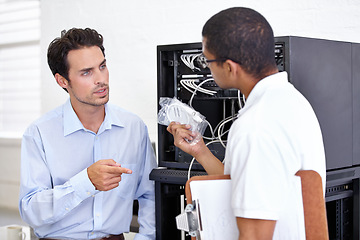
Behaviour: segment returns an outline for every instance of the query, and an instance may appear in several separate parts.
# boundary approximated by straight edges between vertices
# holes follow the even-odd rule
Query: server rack
[[[319,120],[323,135],[326,156],[327,172],[326,201],[330,239],[359,239],[359,218],[360,137],[360,68],[356,67],[360,64],[360,44],[291,36],[275,37],[275,57],[279,70],[288,72],[289,80],[310,102]],[[166,131],[166,127],[158,125],[158,157],[160,169],[154,169],[149,178],[155,181],[156,189],[156,209],[157,239],[180,239],[184,238],[183,234],[175,228],[175,217],[183,210],[184,201],[181,197],[184,193],[184,185],[187,179],[188,170],[192,157],[173,146],[173,137]],[[190,68],[182,59],[181,55],[194,56],[200,54],[202,47],[200,42],[185,44],[163,45],[157,47],[158,70],[158,100],[162,97],[175,97],[187,104],[192,95],[179,81],[186,79],[196,79],[196,85],[212,77],[209,69],[203,68],[197,63],[195,56]],[[223,119],[230,116],[237,112],[240,106],[236,103],[239,98],[237,91],[233,89],[227,90],[220,90],[214,82],[210,81],[204,84],[204,88],[217,91],[214,95],[198,93],[193,98],[193,107],[200,112],[209,120],[210,124],[216,124]],[[212,145],[212,151],[218,158],[222,159],[225,153],[220,143]],[[191,176],[206,174],[201,166],[196,163],[192,166]],[[223,129],[230,128],[231,122]],[[226,133],[222,136],[226,141]],[[209,129],[204,135],[210,134]]]

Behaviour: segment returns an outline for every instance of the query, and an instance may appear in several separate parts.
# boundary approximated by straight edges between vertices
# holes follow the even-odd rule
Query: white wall
[[[97,29],[105,38],[106,58],[110,70],[111,102],[134,112],[140,116],[148,126],[152,142],[157,140],[157,123],[156,119],[157,109],[157,92],[156,45],[195,42],[201,41],[201,34],[202,26],[209,17],[221,10],[229,7],[238,6],[251,7],[263,14],[273,27],[276,36],[290,35],[356,42],[360,42],[360,0],[304,0],[300,1],[290,0],[271,1],[267,0],[229,0],[225,1],[211,0],[183,0],[179,1],[161,0],[136,0],[130,1],[108,0],[41,0],[41,49],[42,113],[46,112],[61,104],[67,99],[67,95],[55,82],[47,65],[46,58],[46,50],[51,40],[60,35],[61,30],[76,27],[89,27]],[[7,169],[9,178],[0,176],[0,206],[17,207],[20,144],[14,140],[0,140],[0,169]]]
[[[244,6],[254,8],[265,16],[273,27],[276,36],[285,35],[294,35],[348,41],[360,42],[360,1],[354,0],[304,0],[300,1],[288,0],[275,1],[263,0],[236,0],[221,1],[213,0],[185,0],[179,1],[159,0],[155,1],[143,0],[126,1],[110,0],[105,1],[95,0],[44,0],[40,2],[42,7],[42,30],[41,43],[43,60],[42,64],[43,112],[47,111],[62,103],[67,98],[67,94],[58,87],[54,81],[46,62],[46,50],[50,41],[59,35],[61,30],[73,27],[89,27],[97,29],[105,38],[106,57],[110,72],[111,102],[121,106],[138,114],[148,126],[152,141],[156,141],[157,121],[156,123],[157,97],[156,45],[195,42],[201,41],[201,34],[202,26],[209,17],[223,9],[235,6]]]

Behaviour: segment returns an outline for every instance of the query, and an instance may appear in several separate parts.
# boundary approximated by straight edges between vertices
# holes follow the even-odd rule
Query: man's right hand
[[[199,141],[195,144],[189,144],[186,139],[191,141],[198,137],[195,133],[190,130],[190,125],[185,125],[174,122],[171,122],[167,128],[167,131],[173,135],[174,139],[174,145],[189,154],[196,158],[196,159],[204,168],[209,175],[218,174],[224,174],[224,166],[221,161],[214,156],[205,144],[202,138],[198,139]]]
[[[131,170],[126,168],[122,168],[120,164],[116,162],[112,159],[107,159],[103,160],[100,160],[88,167],[87,172],[90,180],[97,190],[103,191],[107,191],[117,187],[118,185],[119,187],[119,183],[121,180],[121,176],[123,173],[127,174],[131,174],[132,172]]]
[[[190,125],[180,124],[176,122],[171,122],[167,128],[167,131],[171,133],[173,135],[174,139],[174,144],[175,146],[180,148],[180,149],[196,158],[200,155],[202,151],[207,148],[202,138],[195,133],[190,130],[191,126]],[[196,139],[197,140],[197,144],[191,144],[186,140],[188,140],[192,141]]]

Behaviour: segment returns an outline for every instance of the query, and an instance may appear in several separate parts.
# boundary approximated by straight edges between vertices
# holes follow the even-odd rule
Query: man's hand
[[[218,174],[224,174],[224,167],[221,161],[218,160],[211,152],[205,144],[201,136],[199,136],[195,133],[190,130],[190,125],[186,125],[177,123],[172,121],[167,128],[167,131],[171,133],[174,137],[174,145],[189,154],[196,158],[196,159],[204,168],[209,175]],[[201,139],[195,144],[190,144],[185,140],[194,140],[197,136]]]
[[[202,138],[195,133],[193,131],[189,130],[191,126],[190,125],[180,124],[176,122],[171,122],[167,128],[168,133],[169,132],[173,135],[174,139],[174,144],[175,146],[180,148],[180,149],[196,158],[206,148],[207,148]],[[193,141],[196,137],[201,139],[195,139],[199,141],[195,144],[191,144],[185,140]]]
[[[131,174],[132,172],[131,170],[126,168],[122,168],[120,164],[116,163],[114,160],[110,159],[105,159],[107,160],[100,160],[88,167],[87,172],[90,180],[97,190],[103,191],[107,191],[117,187],[118,186],[120,181],[121,181],[121,176],[123,173],[127,174]]]

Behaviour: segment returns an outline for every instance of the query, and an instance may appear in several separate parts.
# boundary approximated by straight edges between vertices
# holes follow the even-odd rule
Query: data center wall
[[[275,58],[280,71],[287,71],[289,75],[289,80],[310,102],[319,120],[323,134],[328,170],[350,167],[359,164],[359,158],[353,158],[353,153],[360,156],[360,139],[353,137],[353,114],[360,119],[360,110],[354,106],[359,103],[360,99],[353,105],[353,98],[360,98],[360,89],[353,95],[353,82],[359,81],[359,70],[354,70],[353,62],[359,58],[360,51],[358,46],[350,43],[289,36],[275,38]],[[200,65],[197,60],[201,53],[202,48],[201,43],[182,44],[158,46],[158,100],[162,97],[175,97],[185,103],[189,103],[192,97],[192,106],[206,117],[218,137],[216,126],[235,115],[243,104],[241,97],[235,89],[223,90],[218,87],[214,81],[208,80],[212,78],[209,69]],[[159,165],[173,168],[188,169],[192,158],[174,146],[171,134],[167,133],[165,126],[159,125],[158,134]],[[223,159],[225,151],[221,143],[217,142],[208,146],[218,158]],[[231,121],[224,125],[220,132],[222,141],[226,143],[227,131],[231,125]],[[196,87],[206,81],[201,87],[214,93],[212,94],[196,91],[196,95],[192,96]],[[214,136],[208,127],[204,135],[211,140]],[[203,169],[200,165],[195,163],[192,169]],[[360,83],[356,83],[354,87],[360,88]]]

